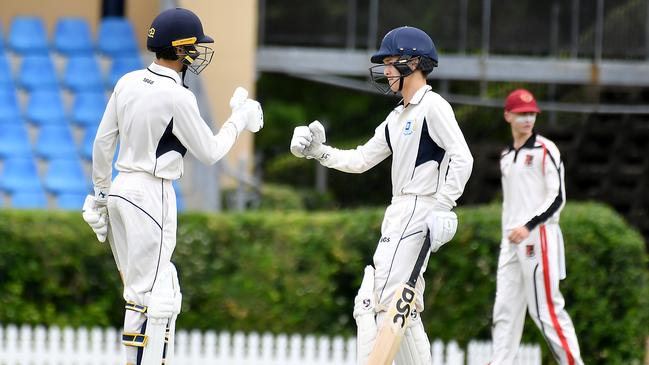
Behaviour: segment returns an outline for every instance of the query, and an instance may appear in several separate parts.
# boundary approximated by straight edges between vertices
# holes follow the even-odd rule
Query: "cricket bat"
[[[368,359],[367,365],[391,365],[398,351],[406,329],[414,306],[415,296],[415,286],[425,260],[431,246],[429,232],[427,234],[409,279],[398,288],[388,309],[386,317],[378,334],[371,354]]]

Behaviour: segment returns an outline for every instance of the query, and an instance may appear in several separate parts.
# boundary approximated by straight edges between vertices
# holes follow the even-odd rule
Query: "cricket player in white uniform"
[[[212,38],[205,35],[199,18],[189,10],[177,8],[163,11],[153,21],[148,33],[147,48],[156,54],[156,60],[145,69],[128,73],[118,81],[107,105],[94,142],[92,178],[96,195],[86,198],[83,215],[102,242],[108,237],[124,286],[125,309],[123,343],[126,347],[126,364],[141,365],[172,364],[175,321],[181,307],[181,296],[175,267],[170,261],[176,242],[177,213],[175,192],[171,182],[183,175],[183,158],[187,150],[205,164],[214,164],[224,156],[245,128],[256,133],[263,125],[263,114],[259,103],[248,98],[246,89],[238,88],[230,101],[232,114],[215,136],[201,117],[194,94],[184,86],[184,75],[187,70],[197,74],[210,63],[213,51],[202,43],[214,43]],[[119,173],[111,184],[113,155],[118,141],[120,145],[116,166]]]
[[[503,193],[502,229],[503,233],[498,264],[496,297],[493,312],[493,353],[491,365],[513,365],[519,347],[523,329],[526,309],[543,334],[557,362],[566,365],[578,365],[583,364],[575,331],[571,319],[564,307],[564,299],[559,289],[559,281],[566,277],[563,239],[559,224],[559,214],[565,203],[564,167],[558,149],[553,142],[533,132],[536,115],[541,112],[532,94],[525,89],[516,89],[506,98],[504,118],[511,127],[514,143],[502,153],[500,163]]]
[[[318,120],[309,125],[295,128],[290,149],[295,156],[317,159],[324,166],[351,173],[363,173],[392,155],[392,201],[385,213],[377,248],[374,255],[374,268],[368,266],[355,303],[354,314],[358,328],[358,364],[364,365],[372,349],[379,326],[397,288],[408,279],[429,229],[431,233],[431,251],[436,251],[453,237],[457,226],[457,217],[452,211],[471,174],[473,159],[450,105],[426,83],[426,77],[438,63],[437,52],[430,37],[422,30],[412,27],[400,27],[389,32],[382,41],[379,51],[371,57],[371,62],[379,65],[370,68],[372,79],[383,92],[401,93],[403,100],[375,130],[375,134],[366,143],[351,150],[341,150],[325,145],[325,130]],[[398,365],[431,363],[430,344],[419,317],[416,313],[412,317],[395,360]],[[424,308],[423,298],[424,284],[423,275],[429,255],[428,251],[416,285],[416,309],[420,314]]]

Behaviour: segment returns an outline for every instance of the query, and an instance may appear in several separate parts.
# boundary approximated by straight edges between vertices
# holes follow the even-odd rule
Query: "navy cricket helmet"
[[[403,26],[390,31],[385,35],[377,52],[371,56],[370,61],[379,65],[370,67],[370,78],[373,84],[383,93],[387,93],[391,91],[391,86],[399,81],[398,90],[401,91],[403,86],[404,78],[412,74],[414,71],[411,67],[413,61],[417,60],[416,69],[421,71],[427,76],[438,64],[438,55],[434,44],[431,38],[423,31],[415,27]],[[398,59],[389,65],[394,66],[400,74],[398,78],[393,77],[389,78],[385,75],[385,68],[388,66],[383,63],[384,58],[398,55]]]
[[[210,62],[214,51],[209,47],[197,45],[200,43],[214,43],[214,39],[204,34],[202,23],[196,14],[187,9],[181,8],[172,8],[162,12],[154,19],[148,32],[147,41],[147,49],[156,52],[167,51],[174,55],[182,57],[182,61],[185,66],[195,74],[200,73]],[[180,47],[185,52],[176,55],[175,47]]]
[[[412,57],[421,56],[426,57],[432,60],[436,66],[438,62],[438,55],[434,44],[431,38],[423,31],[415,27],[403,26],[389,31],[382,40],[380,48],[369,60],[373,63],[382,63],[384,58],[390,56],[408,56]]]
[[[161,12],[153,21],[149,30],[147,40],[147,49],[155,49],[173,46],[178,46],[187,44],[208,43],[213,43],[214,39],[204,34],[202,24],[197,15],[188,9],[178,8],[173,8]]]

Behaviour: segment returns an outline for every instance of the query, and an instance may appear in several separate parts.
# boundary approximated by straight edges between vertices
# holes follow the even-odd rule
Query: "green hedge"
[[[280,212],[254,212],[242,214],[189,214],[180,216],[178,242],[174,258],[180,273],[184,299],[179,326],[185,328],[336,334],[354,335],[355,327],[351,315],[353,298],[362,275],[363,266],[370,262],[378,236],[383,210],[372,209],[328,213]],[[0,210],[0,323],[54,324],[80,326],[120,326],[122,318],[121,286],[108,246],[97,243],[78,213],[23,212]],[[567,249],[568,278],[561,285],[577,332],[586,364],[628,364],[644,355],[644,340],[649,334],[649,282],[645,249],[641,237],[610,209],[597,204],[569,204],[563,214],[562,223]],[[431,258],[426,275],[426,309],[423,316],[430,338],[457,339],[463,344],[473,338],[489,339],[500,231],[499,206],[489,206],[458,209],[460,227],[455,239]],[[528,319],[524,341],[545,342]]]

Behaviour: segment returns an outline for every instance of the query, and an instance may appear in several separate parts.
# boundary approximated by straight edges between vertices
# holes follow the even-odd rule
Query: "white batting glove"
[[[237,87],[234,92],[229,102],[230,108],[234,109],[242,105],[248,97],[249,93],[245,88],[241,87]]]
[[[153,291],[150,293],[146,293],[149,295],[148,299],[147,316],[155,318],[171,318],[175,311],[176,304],[175,295],[173,291],[169,290],[162,290],[158,291]]]
[[[99,242],[105,242],[107,234],[108,224],[107,208],[104,201],[103,205],[99,204],[96,198],[91,195],[87,195],[82,210],[82,215],[84,220],[92,229],[96,235]]]
[[[104,207],[107,205],[107,201],[108,195],[109,194],[108,189],[104,189],[96,187],[94,187],[95,197],[95,205],[98,207]]]
[[[228,121],[233,123],[236,127],[239,133],[246,129],[254,133],[258,132],[263,126],[264,122],[262,109],[260,104],[256,101],[248,98],[248,92],[245,88],[237,87],[234,92],[229,104],[232,110],[232,113]]]
[[[432,252],[436,252],[440,247],[452,239],[456,232],[458,223],[456,214],[451,211],[431,211],[426,219],[427,228],[429,229],[431,242],[431,248]]]
[[[316,159],[320,159],[323,154],[323,145],[326,140],[326,136],[324,126],[317,120],[310,123],[308,127],[311,133],[312,139],[310,145],[305,148],[304,154],[307,159],[315,158]]]
[[[173,314],[174,314],[178,315],[180,312],[182,304],[182,294],[180,291],[180,286],[179,284],[177,272],[175,267],[172,263],[171,267],[172,277],[172,284],[174,288],[174,299]]]
[[[304,153],[305,149],[310,146],[313,138],[311,132],[307,126],[299,126],[294,129],[293,136],[291,140],[290,149],[291,153],[295,156],[301,158],[306,157]]]
[[[374,294],[374,276],[375,268],[369,265],[364,268],[364,276],[360,287],[354,301],[354,306],[353,317],[357,320],[361,315],[370,314],[374,315],[375,313],[376,300]]]

